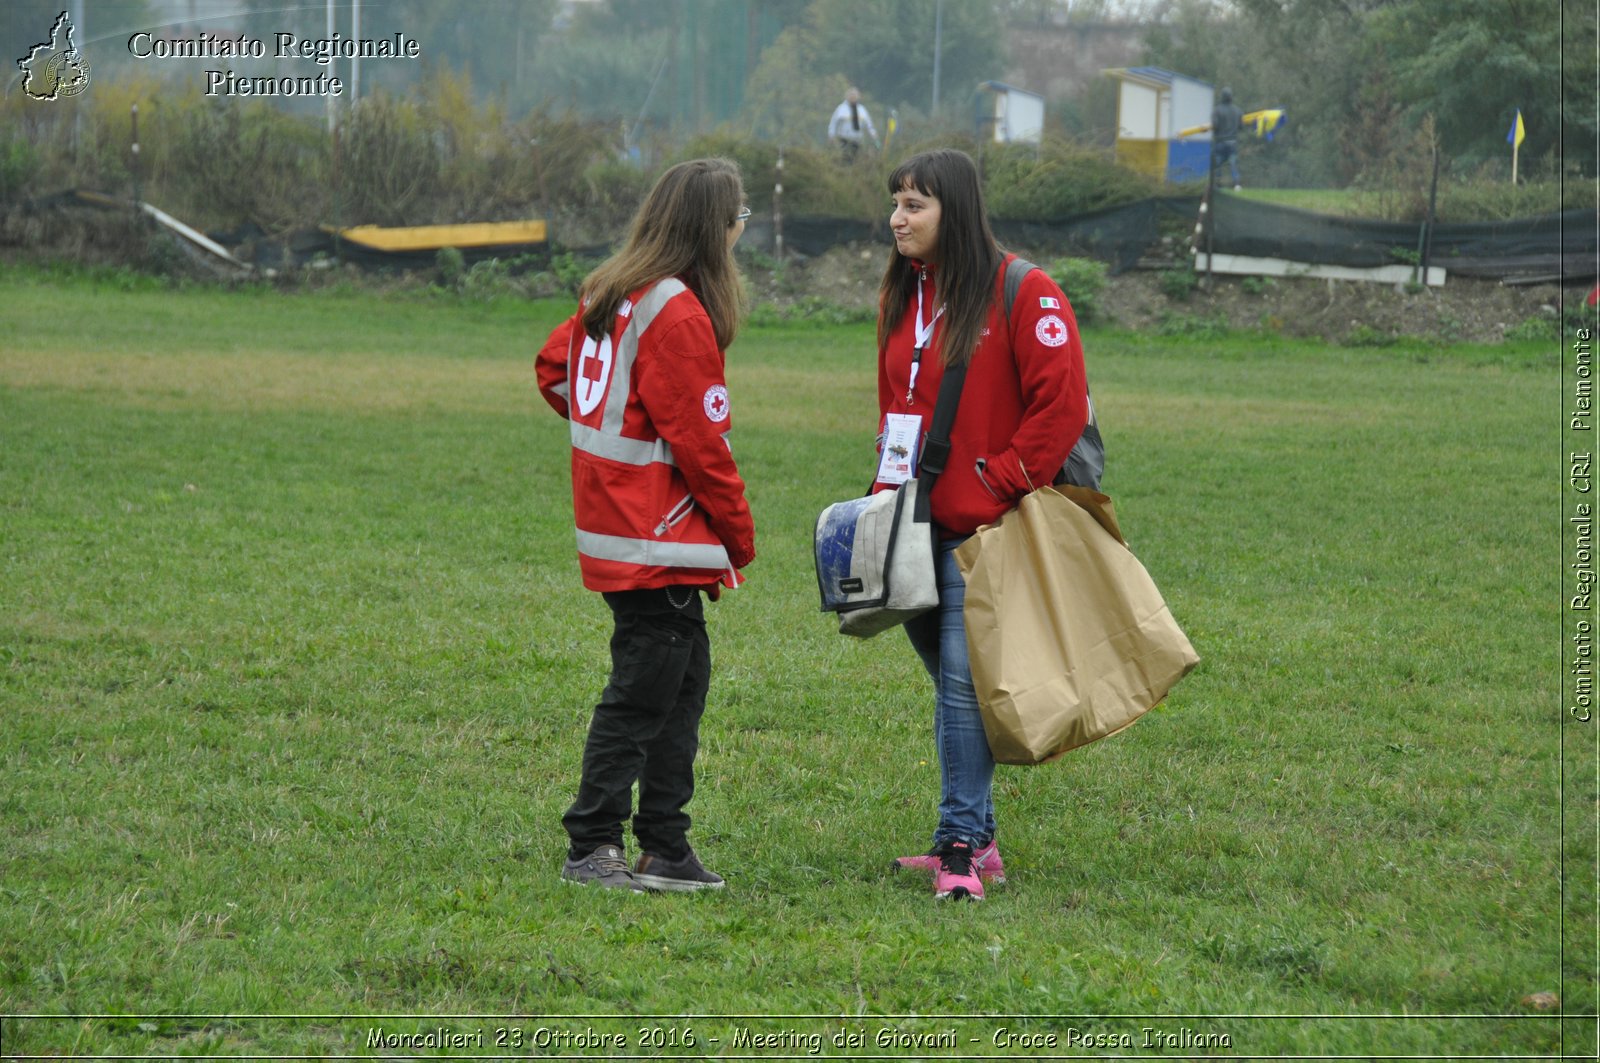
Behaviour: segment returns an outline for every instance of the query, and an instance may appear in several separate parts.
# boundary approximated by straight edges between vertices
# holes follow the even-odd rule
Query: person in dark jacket
[[[1211,120],[1213,153],[1212,162],[1213,171],[1226,164],[1230,167],[1234,191],[1241,190],[1240,175],[1237,162],[1238,141],[1242,126],[1243,111],[1233,102],[1232,88],[1225,87],[1220,90],[1218,103],[1213,111]]]

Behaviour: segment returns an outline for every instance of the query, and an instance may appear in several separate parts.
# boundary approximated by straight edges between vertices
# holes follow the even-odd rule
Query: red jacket
[[[718,349],[711,322],[697,298],[680,280],[670,278],[634,292],[620,306],[610,334],[598,342],[584,334],[580,311],[551,334],[537,358],[538,387],[549,404],[571,422],[573,499],[583,585],[596,592],[647,589],[671,585],[736,586],[743,580],[737,570],[754,560],[754,527],[741,479],[726,439],[731,423],[722,352]]]
[[[967,535],[1011,509],[1033,488],[1051,484],[1088,421],[1088,398],[1081,343],[1075,317],[1063,292],[1041,268],[1029,272],[1022,282],[1007,325],[1003,291],[1004,265],[997,273],[987,326],[969,366],[951,437],[951,454],[930,496],[932,520],[948,534]],[[880,430],[888,413],[921,415],[921,432],[928,431],[944,373],[936,348],[945,326],[942,316],[935,325],[933,352],[923,357],[910,402],[907,398],[915,341],[915,297],[879,357]],[[930,316],[935,306],[934,266],[923,266],[923,305]]]

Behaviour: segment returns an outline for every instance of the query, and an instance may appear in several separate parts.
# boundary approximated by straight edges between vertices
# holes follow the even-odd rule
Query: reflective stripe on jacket
[[[619,306],[610,334],[597,340],[584,334],[580,311],[552,333],[538,356],[539,386],[548,403],[569,420],[574,508],[580,564],[585,586],[596,591],[643,589],[679,584],[736,586],[743,580],[737,570],[754,558],[754,529],[741,480],[726,439],[731,420],[724,375],[724,359],[702,306],[682,282],[671,277],[634,293]]]

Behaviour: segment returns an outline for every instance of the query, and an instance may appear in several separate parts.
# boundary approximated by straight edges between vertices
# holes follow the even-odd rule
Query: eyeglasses
[[[745,207],[736,216],[735,221],[738,222],[748,220],[752,215],[751,208]]]

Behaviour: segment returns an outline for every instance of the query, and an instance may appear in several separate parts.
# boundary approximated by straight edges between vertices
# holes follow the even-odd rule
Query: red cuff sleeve
[[[563,417],[569,417],[568,378],[569,351],[574,331],[580,329],[576,314],[554,330],[547,339],[536,359],[536,372],[540,393],[551,407]]]

